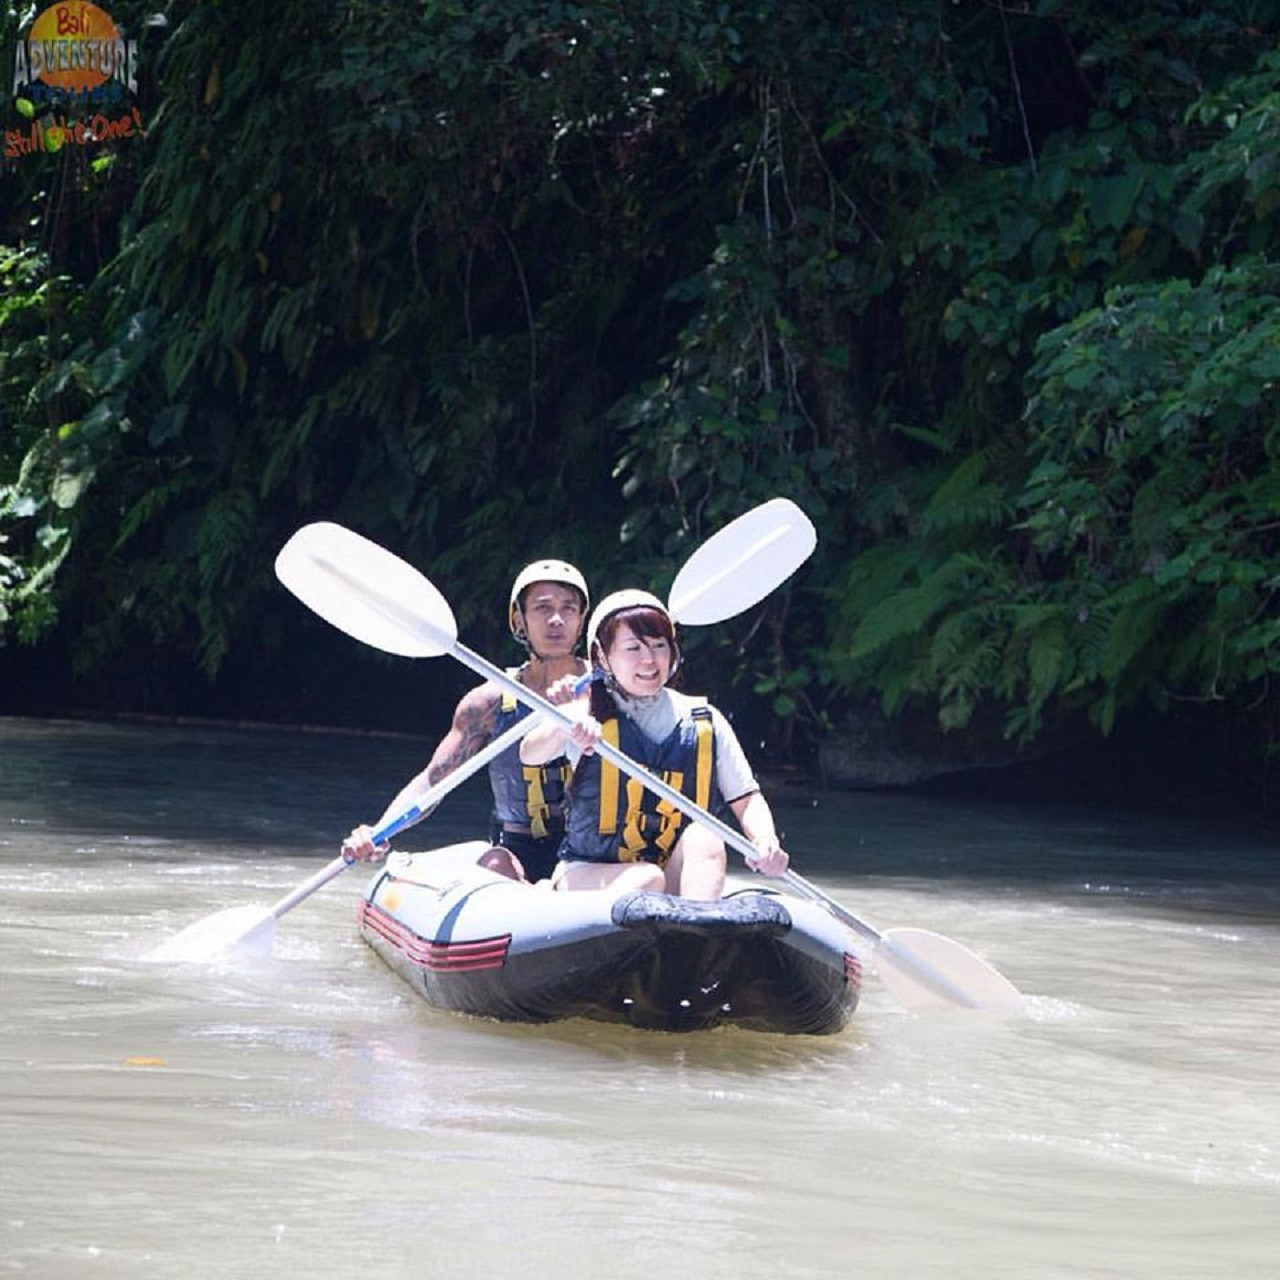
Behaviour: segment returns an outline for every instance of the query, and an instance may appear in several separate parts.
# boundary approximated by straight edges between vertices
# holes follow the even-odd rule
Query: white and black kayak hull
[[[476,865],[486,843],[474,842],[419,854],[395,854],[371,882],[359,907],[360,935],[433,1007],[505,1020],[531,1022],[582,1017],[666,1031],[700,1030],[725,1025],[786,1034],[829,1034],[843,1029],[857,1005],[862,967],[850,933],[817,904],[773,890],[769,881],[731,891],[715,902],[701,902],[660,893],[559,892],[519,883]]]

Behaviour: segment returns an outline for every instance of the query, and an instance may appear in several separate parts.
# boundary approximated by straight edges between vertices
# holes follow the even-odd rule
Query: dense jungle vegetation
[[[1112,734],[1136,718],[1195,711],[1256,766],[1277,734],[1280,663],[1280,3],[1263,0],[517,0],[130,3],[109,10],[139,50],[138,109],[146,136],[5,158],[0,239],[0,629],[7,672],[73,670],[81,695],[143,711],[223,710],[441,729],[444,709],[379,697],[388,662],[327,631],[273,582],[273,554],[299,523],[324,517],[357,529],[425,568],[447,594],[471,646],[510,660],[501,614],[513,569],[541,553],[576,559],[602,591],[635,581],[661,589],[697,542],[753,503],[784,493],[806,509],[821,531],[817,556],[766,608],[704,639],[701,669],[737,707],[767,713],[769,741],[794,754],[839,732],[851,708],[1034,744],[1060,733]],[[16,43],[39,7],[5,9],[6,83]],[[6,97],[5,131],[29,128],[32,118]]]

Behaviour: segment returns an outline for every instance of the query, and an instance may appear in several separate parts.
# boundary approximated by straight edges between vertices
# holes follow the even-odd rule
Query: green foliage
[[[1107,587],[1089,607],[1110,618],[1107,646],[1093,678],[1096,696],[1124,703],[1143,691],[1159,702],[1170,696],[1221,698],[1264,685],[1280,666],[1271,623],[1280,579],[1280,474],[1275,451],[1280,440],[1280,319],[1280,268],[1261,259],[1243,258],[1230,267],[1213,267],[1195,286],[1185,281],[1114,291],[1102,307],[1045,339],[1031,377],[1037,392],[1028,404],[1033,470],[1019,502],[1041,564],[1060,582],[1036,584],[1041,594],[1062,595],[1062,583],[1090,579]]]
[[[233,648],[273,636],[271,554],[302,520],[335,517],[429,565],[482,642],[501,638],[500,600],[515,562],[549,552],[581,559],[597,583],[662,582],[695,543],[754,502],[783,492],[819,524],[821,549],[796,586],[717,637],[724,677],[751,684],[785,725],[824,731],[847,698],[875,694],[890,713],[925,706],[950,728],[994,705],[1023,739],[1057,716],[1087,712],[1105,732],[1137,701],[1218,697],[1273,710],[1276,469],[1274,267],[1280,186],[1280,13],[1274,0],[1118,8],[1099,0],[1014,7],[899,0],[623,0],[315,5],[178,1],[147,44],[148,137],[104,166],[28,169],[22,208],[71,210],[29,239],[6,225],[0,380],[19,427],[0,441],[0,601],[30,634],[70,607],[86,664],[135,642],[188,652],[213,674]]]
[[[109,403],[92,399],[93,373],[74,357],[60,363],[55,357],[69,343],[81,297],[71,278],[53,275],[47,254],[35,248],[0,248],[0,402],[5,405],[4,429],[0,439],[0,553],[0,639],[9,631],[24,643],[34,643],[57,619],[53,581],[69,550],[75,510],[94,473],[96,448],[111,422]]]
[[[1116,289],[1102,306],[1045,335],[1028,377],[1028,473],[1010,502],[1023,516],[1011,528],[1027,542],[1006,541],[988,561],[958,553],[930,570],[919,548],[903,543],[858,558],[851,580],[840,661],[856,669],[870,658],[891,710],[908,694],[938,698],[943,725],[964,723],[984,696],[1010,706],[1010,732],[1033,737],[1051,701],[1084,708],[1102,731],[1110,732],[1120,711],[1142,697],[1162,707],[1174,698],[1217,699],[1259,696],[1280,670],[1275,611],[1280,579],[1280,398],[1277,394],[1280,342],[1280,267],[1244,258],[1232,268],[1214,267],[1203,280]],[[935,498],[958,487],[955,473],[937,487]],[[896,581],[876,606],[860,606]],[[973,454],[958,469],[972,472]]]
[[[1196,20],[1210,43],[1193,52],[1183,23],[1162,19],[1169,44],[1118,78],[1147,86],[1145,99],[1126,89],[1085,128],[1050,137],[1021,175],[1004,169],[963,179],[921,208],[907,260],[925,268],[907,300],[920,344],[912,358],[922,378],[940,385],[939,347],[960,346],[935,431],[909,433],[922,455],[914,473],[925,486],[917,498],[899,469],[895,489],[908,502],[888,540],[854,557],[844,580],[827,662],[837,688],[879,690],[887,708],[936,704],[942,726],[964,724],[983,701],[1006,707],[1008,732],[1026,740],[1039,733],[1048,715],[1084,710],[1104,733],[1136,701],[1227,700],[1266,711],[1276,662],[1277,510],[1275,269],[1276,131],[1280,62],[1272,52],[1201,94],[1206,64],[1228,56],[1221,38],[1232,20],[1225,8]],[[1118,45],[1100,33],[1089,63]],[[939,468],[938,451],[959,461]],[[943,285],[958,280],[949,302]]]
[[[136,345],[125,338],[115,354],[104,353],[98,343],[101,307],[90,298],[89,283],[114,250],[120,213],[133,188],[137,138],[7,156],[3,161],[5,201],[0,208],[0,645],[11,637],[33,644],[47,635],[74,589],[67,580],[73,547],[92,518],[88,513],[93,485],[114,454],[125,420],[126,387],[137,372]],[[20,136],[56,123],[57,109],[20,97],[13,101]],[[10,54],[22,28],[36,13],[7,6],[0,14],[0,47]],[[139,34],[143,6],[126,2],[112,8],[113,17],[134,37]]]
[[[611,494],[581,494],[580,475],[607,472],[611,453],[596,424],[624,373],[599,354],[647,347],[645,302],[624,304],[630,282],[648,270],[679,270],[680,255],[662,246],[653,225],[671,214],[670,200],[636,198],[669,164],[687,102],[724,79],[740,34],[714,6],[544,6],[512,2],[399,10],[359,3],[321,24],[312,5],[174,5],[167,42],[152,66],[163,102],[120,253],[95,285],[106,315],[96,344],[103,359],[121,363],[146,348],[130,379],[124,435],[103,458],[122,535],[104,525],[80,553],[110,566],[84,587],[92,621],[81,633],[89,663],[140,633],[151,642],[189,647],[212,674],[268,582],[262,554],[313,514],[336,517],[439,565],[466,561],[460,613],[488,618],[517,556],[553,549],[570,554],[593,540],[581,518],[612,514]],[[528,519],[530,487],[539,491],[536,522]],[[495,509],[509,513],[505,524],[476,517]]]

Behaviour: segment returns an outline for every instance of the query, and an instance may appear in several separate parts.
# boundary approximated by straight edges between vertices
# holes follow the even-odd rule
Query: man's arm
[[[376,826],[393,819],[416,802],[416,797],[448,776],[487,745],[493,736],[501,701],[501,690],[491,682],[470,690],[457,704],[450,728],[438,744],[427,766],[408,782],[390,803]]]
[[[412,808],[426,790],[446,777],[483,749],[493,737],[501,702],[501,692],[496,684],[487,683],[470,690],[457,704],[451,726],[439,743],[426,767],[413,777],[388,804],[381,817],[372,826],[362,825],[355,827],[342,846],[343,857],[374,861],[386,850],[373,846],[372,833]],[[428,809],[419,820],[428,816]]]

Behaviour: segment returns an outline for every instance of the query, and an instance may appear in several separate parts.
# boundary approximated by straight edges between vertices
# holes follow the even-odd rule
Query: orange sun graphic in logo
[[[110,15],[93,3],[54,5],[39,14],[33,23],[28,35],[29,44],[41,46],[44,56],[40,78],[48,85],[72,91],[96,89],[111,77],[114,53],[120,42],[119,33]]]

